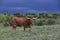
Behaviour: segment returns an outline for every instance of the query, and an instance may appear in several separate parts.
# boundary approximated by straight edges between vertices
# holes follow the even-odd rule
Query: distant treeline
[[[27,17],[32,18],[30,17],[35,18],[55,18],[55,19],[60,17],[60,14],[56,14],[58,13],[55,14],[50,13],[52,14],[49,13],[48,14],[46,13],[38,13],[40,14],[34,13],[29,13],[23,14],[19,13],[15,13],[12,15],[19,17]]]
[[[13,13],[15,14],[11,14],[18,17],[27,17],[32,18],[30,17],[35,18],[59,18],[60,16],[60,14],[56,14],[58,13],[55,14],[50,13],[52,14],[49,13],[48,14],[46,13],[38,13],[40,14],[34,13],[28,13],[24,14],[20,13]],[[1,15],[5,15],[12,16],[8,14],[8,13],[4,13]]]

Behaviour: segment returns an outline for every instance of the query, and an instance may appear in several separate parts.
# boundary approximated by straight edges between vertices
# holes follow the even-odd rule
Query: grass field
[[[14,34],[11,30],[11,27],[3,27],[1,24],[0,27],[0,40],[60,40],[60,25],[49,25],[37,26],[32,26],[32,31],[30,33],[28,29],[25,31],[23,31],[23,27],[17,27],[16,32]]]

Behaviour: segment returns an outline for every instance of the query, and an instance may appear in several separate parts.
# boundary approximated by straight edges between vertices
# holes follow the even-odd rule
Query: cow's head
[[[35,19],[34,18],[30,18],[31,23],[34,24],[35,23]]]

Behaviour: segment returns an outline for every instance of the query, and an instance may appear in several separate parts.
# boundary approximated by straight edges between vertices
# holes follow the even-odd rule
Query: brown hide
[[[24,28],[25,31],[25,28],[31,28],[31,26],[34,22],[35,21],[31,18],[23,18],[13,17],[12,20],[12,28],[15,29],[16,29],[17,26],[23,26]]]

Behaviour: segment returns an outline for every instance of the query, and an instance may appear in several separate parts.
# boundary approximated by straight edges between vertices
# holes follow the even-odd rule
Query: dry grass
[[[17,27],[16,32],[14,34],[11,30],[11,27],[3,27],[1,24],[0,26],[0,40],[60,40],[60,25],[49,25],[45,26],[47,25],[39,26],[32,26],[32,32],[29,32],[28,29],[25,31],[23,31],[23,27]]]

